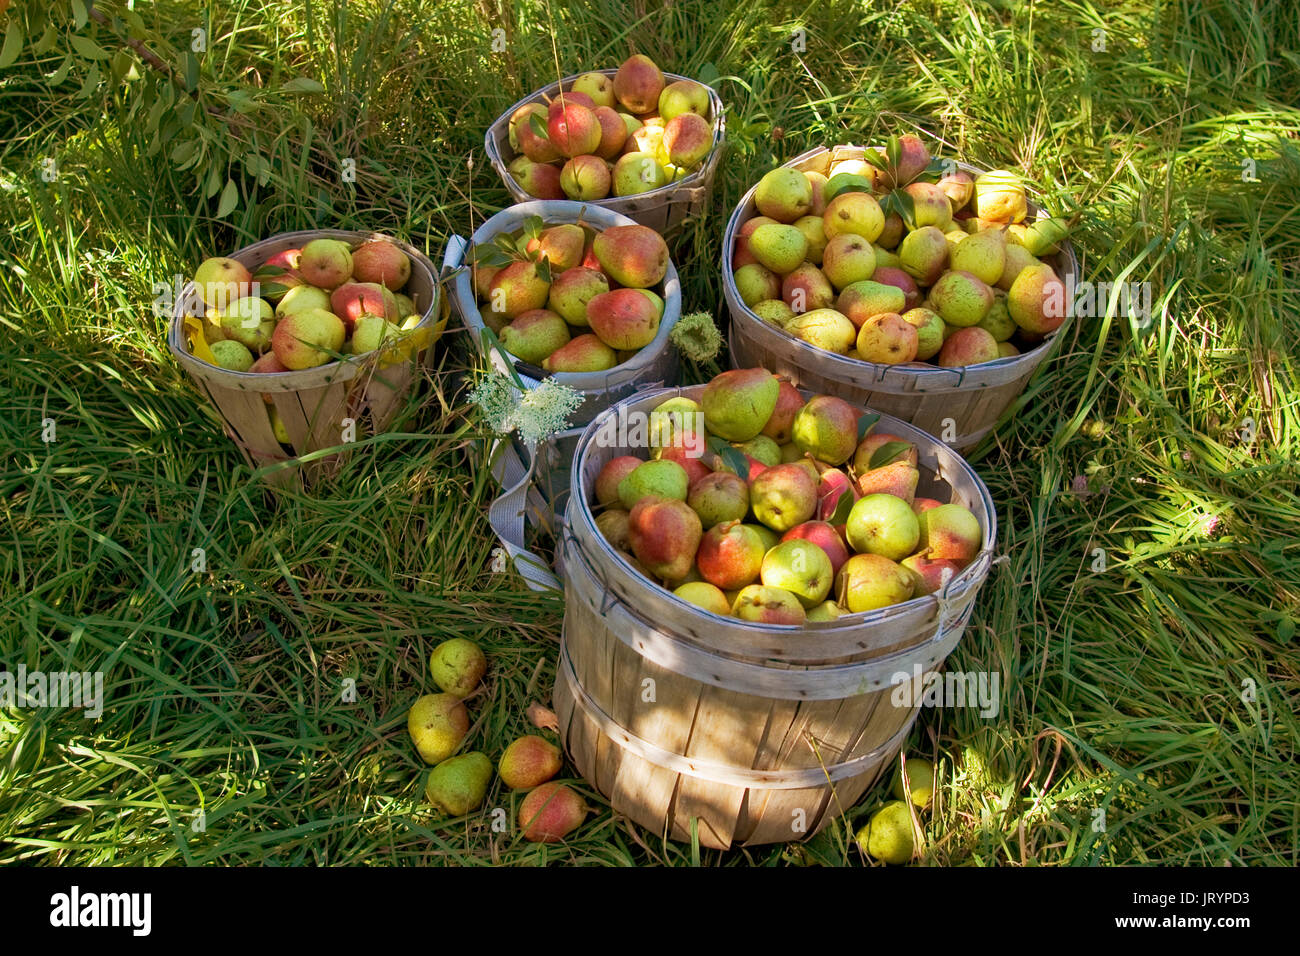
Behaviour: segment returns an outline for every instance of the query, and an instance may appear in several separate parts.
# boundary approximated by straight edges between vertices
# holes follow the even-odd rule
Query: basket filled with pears
[[[984,170],[950,159],[934,158],[919,137],[905,134],[880,147],[841,146],[816,149],[766,173],[736,207],[725,231],[722,265],[725,295],[732,318],[731,355],[738,367],[760,364],[809,388],[832,392],[911,422],[962,451],[984,438],[1054,349],[1068,323],[1071,295],[1079,270],[1064,221],[1048,216],[1030,199],[1020,175],[1008,170]]]
[[[703,210],[711,192],[725,130],[723,103],[712,87],[687,77],[663,72],[649,57],[636,53],[617,68],[572,75],[512,105],[485,133],[487,156],[516,201],[565,199],[594,203],[665,234]]]
[[[253,468],[284,462],[325,449],[340,448],[385,428],[410,390],[418,367],[446,326],[447,312],[431,261],[412,246],[389,236],[366,232],[325,229],[278,234],[227,255],[204,259],[188,281],[178,282],[168,334],[168,347],[222,420],[227,433]],[[338,467],[342,452],[319,457],[304,466],[272,470],[266,477],[275,485],[296,485]]]

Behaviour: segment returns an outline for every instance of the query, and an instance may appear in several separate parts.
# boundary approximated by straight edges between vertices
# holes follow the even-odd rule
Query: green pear
[[[492,773],[491,761],[481,752],[471,752],[442,761],[430,771],[425,788],[426,797],[436,807],[448,816],[461,817],[476,809],[483,803]]]
[[[430,672],[435,683],[445,692],[461,698],[465,697],[477,687],[486,671],[487,665],[486,657],[480,647],[472,641],[462,638],[453,638],[439,644],[433,651],[430,658]]]
[[[422,696],[415,701],[408,713],[408,731],[422,759],[429,764],[437,764],[449,757],[459,746],[469,730],[468,713],[460,699],[452,694],[441,693]]]
[[[521,314],[502,330],[500,337],[502,344],[510,354],[526,362],[540,364],[555,351],[569,342],[570,334],[567,325],[562,318],[553,312],[539,308]]]
[[[996,342],[1006,342],[1016,332],[1017,327],[1008,310],[1006,294],[998,290],[994,295],[994,301],[987,314],[977,325],[990,333]]]
[[[778,379],[764,368],[729,370],[713,378],[703,391],[700,402],[705,418],[706,427],[716,435],[729,441],[747,441],[760,433],[775,409],[780,390]]]
[[[760,213],[780,223],[792,223],[810,212],[813,201],[812,184],[802,172],[788,167],[780,167],[770,171],[761,178],[755,189],[754,200]]]
[[[689,477],[685,469],[675,461],[659,459],[644,462],[627,475],[618,485],[619,500],[629,512],[641,499],[653,496],[681,501],[686,501],[689,485]]]
[[[803,232],[793,225],[775,224],[764,224],[755,229],[749,239],[749,249],[760,264],[777,274],[784,275],[790,273],[804,261],[808,248],[807,240]]]
[[[249,371],[254,361],[253,356],[248,348],[240,342],[229,340],[221,340],[211,344],[210,349],[217,366],[230,370],[244,372]]]
[[[993,304],[994,297],[992,290],[987,284],[971,273],[958,271],[945,272],[930,290],[929,301],[947,324],[960,327],[976,326],[987,315]],[[968,243],[973,241],[978,237],[972,236]]]
[[[950,266],[952,270],[969,272],[985,283],[990,285],[998,281],[1002,274],[1006,261],[1007,242],[1004,233],[996,228],[982,231],[968,237],[950,251]]]

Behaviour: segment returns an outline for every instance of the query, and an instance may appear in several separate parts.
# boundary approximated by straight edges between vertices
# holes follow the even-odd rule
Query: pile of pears
[[[381,350],[395,355],[401,341],[413,336],[428,303],[417,303],[407,289],[412,267],[408,255],[394,243],[380,239],[354,243],[323,237],[273,255],[253,272],[237,260],[220,256],[207,259],[196,269],[193,279],[198,300],[192,307],[203,316],[201,336],[211,362],[229,371],[274,374],[315,368],[348,356],[361,356]],[[264,393],[273,432],[282,446],[291,447],[290,437],[268,394]],[[191,340],[191,350],[197,352],[197,338]]]
[[[424,695],[417,699],[408,712],[407,729],[421,759],[432,767],[425,784],[425,796],[436,809],[449,817],[464,817],[484,804],[494,768],[488,756],[480,751],[458,753],[471,727],[464,700],[478,688],[487,670],[487,659],[478,644],[460,637],[441,642],[430,655],[430,674],[441,693]],[[540,735],[525,735],[508,744],[497,763],[497,774],[508,789],[526,791],[516,818],[521,835],[530,842],[558,843],[582,823],[589,809],[580,794],[570,787],[551,781],[563,767],[561,749]]]
[[[598,231],[583,223],[545,224],[540,217],[530,217],[518,231],[497,235],[492,243],[474,247],[472,254],[472,277],[482,320],[512,356],[552,372],[587,373],[605,371],[630,360],[657,338],[664,315],[663,284],[669,265],[669,251],[662,236],[642,224],[617,226]]]
[[[1019,176],[999,169],[975,177],[931,156],[918,136],[893,137],[885,150],[865,149],[863,159],[823,160],[825,167],[805,171],[783,166],[764,174],[754,193],[757,214],[738,227],[729,264],[742,302],[761,320],[814,347],[862,361],[886,365],[930,364],[957,369],[1011,358],[1037,346],[1066,320],[1066,289],[1052,265],[1039,258],[1056,253],[1068,233],[1060,219],[1026,222],[1027,198]]]
[[[867,416],[839,397],[818,394],[807,399],[788,381],[760,368],[724,371],[706,385],[698,401],[679,395],[655,406],[641,436],[629,430],[622,443],[632,449],[605,462],[587,492],[598,529],[631,566],[684,601],[712,613],[758,623],[800,626],[887,607],[941,591],[977,557],[984,543],[980,520],[963,504],[919,496],[918,447],[909,440],[873,428],[879,416]]]
[[[597,72],[584,73],[547,103],[532,102],[518,108],[508,119],[509,146],[518,154],[508,163],[509,173],[524,191],[537,198],[587,201],[643,194],[683,179],[701,166],[713,150],[713,120],[709,87],[689,79],[667,83],[661,69],[646,55],[629,56],[613,77]]]

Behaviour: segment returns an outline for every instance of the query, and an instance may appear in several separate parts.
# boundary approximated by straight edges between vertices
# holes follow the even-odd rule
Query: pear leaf
[[[529,117],[529,126],[533,133],[549,143],[549,133],[546,124],[543,123],[537,113],[532,113]]]
[[[912,447],[910,443],[901,441],[891,441],[878,448],[872,456],[869,463],[869,470],[875,469],[891,462],[901,454],[908,451]]]
[[[872,148],[867,148],[864,152],[861,160],[872,166],[883,171],[886,167],[885,162],[880,153],[876,150]]]
[[[886,156],[891,170],[896,172],[899,166],[901,158],[901,144],[897,135],[891,135],[886,146]]]
[[[749,462],[744,454],[721,438],[714,436],[708,440],[708,447],[720,457],[726,466],[730,468],[744,481],[748,482],[749,474]]]
[[[872,414],[863,416],[859,419],[857,429],[858,441],[860,442],[871,429],[880,420],[880,414]]]
[[[833,527],[847,523],[849,515],[855,502],[854,494],[848,489],[843,489],[840,494],[833,512],[827,520]]]

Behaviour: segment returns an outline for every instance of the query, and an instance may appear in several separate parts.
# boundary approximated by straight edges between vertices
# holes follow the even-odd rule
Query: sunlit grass
[[[280,126],[286,111],[251,114],[228,134],[243,199],[226,221],[202,183],[151,148],[130,90],[82,100],[43,81],[54,61],[0,74],[10,111],[0,141],[0,447],[0,666],[105,671],[110,695],[100,722],[60,711],[0,711],[0,861],[54,863],[357,863],[832,864],[862,861],[848,831],[887,796],[879,787],[840,825],[805,846],[716,853],[665,842],[617,817],[583,784],[597,812],[564,848],[538,848],[492,830],[487,816],[441,821],[422,803],[422,767],[405,738],[405,708],[428,687],[427,652],[453,634],[481,641],[493,664],[485,689],[471,700],[472,746],[496,757],[552,685],[563,602],[492,571],[485,508],[494,490],[459,388],[464,356],[443,354],[387,440],[362,444],[339,478],[307,495],[272,495],[255,482],[167,349],[152,289],[203,258],[275,232],[318,225],[390,229],[437,258],[448,235],[465,234],[509,200],[482,156],[482,132],[507,105],[562,73],[615,64],[635,48],[682,74],[717,67],[731,136],[711,206],[676,252],[686,311],[723,311],[718,263],[724,217],[763,170],[813,146],[917,129],[972,163],[1022,168],[1052,207],[1073,218],[1087,279],[1150,282],[1155,307],[1148,327],[1121,313],[1082,319],[1000,429],[972,458],[998,502],[1001,553],[951,668],[1002,673],[1001,713],[987,722],[968,709],[923,713],[908,752],[934,759],[942,772],[922,860],[939,865],[1294,864],[1300,842],[1296,742],[1300,687],[1294,633],[1300,610],[1300,386],[1296,375],[1300,193],[1300,10],[1293,4],[936,3],[918,5],[357,3],[221,4],[201,82],[213,103],[221,85],[316,77],[327,90],[298,104],[313,135]],[[171,50],[184,51],[206,5],[138,4]],[[249,149],[270,163],[262,182],[242,168]],[[487,805],[512,810],[516,796],[494,789]],[[58,159],[58,180],[40,179],[43,158]],[[342,160],[357,160],[357,182],[341,181]],[[207,571],[191,571],[193,548],[206,549]],[[57,441],[42,441],[43,420],[54,419]]]

